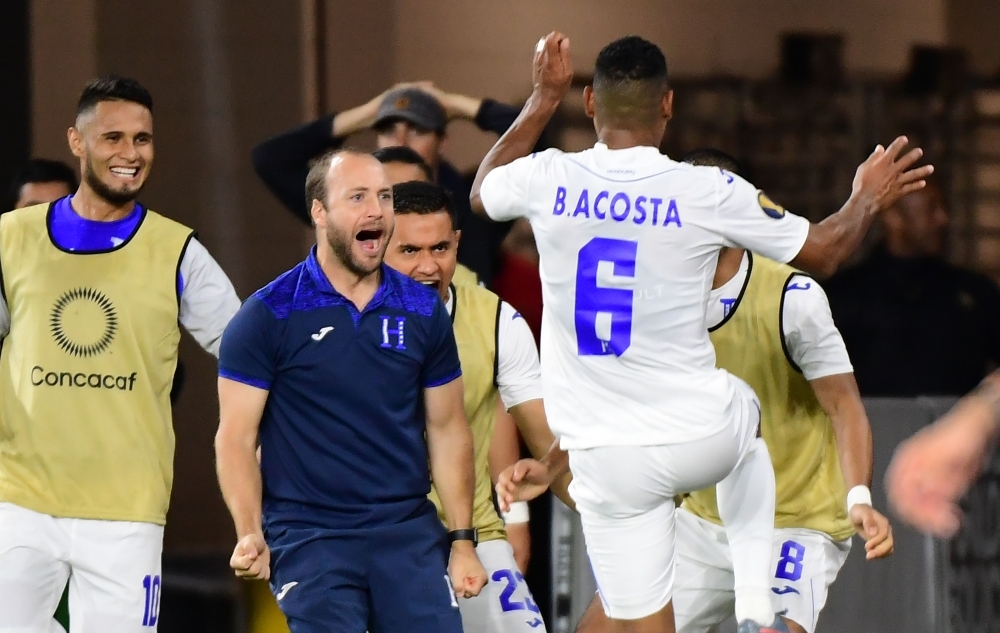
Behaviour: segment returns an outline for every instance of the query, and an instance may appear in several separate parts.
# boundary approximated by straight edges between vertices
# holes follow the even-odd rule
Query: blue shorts
[[[446,572],[450,550],[445,531],[429,501],[427,510],[400,523],[363,529],[339,530],[271,524],[264,532],[271,551],[271,587],[292,633],[439,633],[462,633],[461,616]]]

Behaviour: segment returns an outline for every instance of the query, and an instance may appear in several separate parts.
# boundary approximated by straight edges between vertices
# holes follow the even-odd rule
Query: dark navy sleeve
[[[301,221],[311,226],[309,206],[305,201],[305,184],[310,161],[327,151],[341,146],[345,139],[332,137],[333,114],[327,116],[278,135],[259,144],[252,152],[252,161],[255,171],[267,187],[283,205]]]
[[[219,363],[219,376],[265,390],[269,390],[276,374],[277,364],[277,333],[279,322],[271,309],[262,301],[253,295],[244,303],[225,329],[220,346]]]
[[[461,371],[459,357],[451,320],[444,305],[441,301],[437,301],[428,325],[427,353],[422,371],[422,384],[424,388],[431,388],[444,385],[460,377]]]

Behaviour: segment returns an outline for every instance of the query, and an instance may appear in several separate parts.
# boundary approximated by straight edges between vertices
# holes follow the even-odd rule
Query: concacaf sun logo
[[[766,215],[775,219],[780,219],[784,217],[785,213],[785,209],[781,206],[775,203],[762,191],[758,191],[758,201],[759,205]]]
[[[50,328],[55,341],[65,352],[73,356],[87,358],[100,354],[108,349],[115,337],[118,325],[118,319],[114,306],[104,294],[92,288],[75,288],[63,294],[54,304],[50,319]]]

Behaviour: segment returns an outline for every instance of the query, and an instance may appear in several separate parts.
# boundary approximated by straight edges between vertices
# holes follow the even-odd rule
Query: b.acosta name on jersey
[[[683,226],[676,200],[640,195],[633,197],[624,192],[582,189],[579,193],[570,194],[565,186],[558,186],[556,189],[552,215],[572,217],[582,216],[587,219],[606,220],[618,222],[630,221],[638,225],[649,224],[653,226]]]

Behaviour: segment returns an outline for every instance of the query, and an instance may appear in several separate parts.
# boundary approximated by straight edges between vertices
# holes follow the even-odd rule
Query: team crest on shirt
[[[785,209],[781,206],[775,203],[762,191],[758,191],[758,204],[766,215],[774,219],[782,219],[785,214]]]
[[[54,340],[61,349],[72,356],[87,358],[101,354],[108,349],[115,337],[118,326],[118,317],[113,305],[106,295],[92,288],[79,287],[64,293],[54,304],[50,318],[50,327]]]

